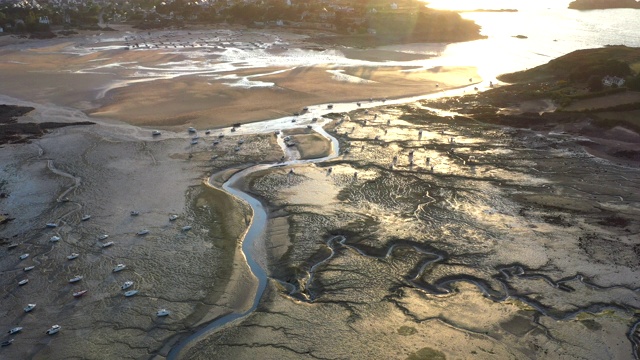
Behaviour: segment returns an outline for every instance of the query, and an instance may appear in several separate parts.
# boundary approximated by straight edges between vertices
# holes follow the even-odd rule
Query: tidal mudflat
[[[271,170],[253,174],[245,187],[270,206],[270,218],[264,250],[271,280],[257,311],[242,321],[221,329],[193,347],[183,358],[199,359],[220,358],[392,358],[409,359],[480,358],[632,358],[637,355],[638,261],[636,238],[640,229],[640,173],[637,167],[622,166],[594,157],[578,144],[581,138],[564,133],[540,132],[484,124],[461,117],[443,117],[419,104],[382,107],[339,114],[327,129],[341,141],[341,156],[325,162]]]

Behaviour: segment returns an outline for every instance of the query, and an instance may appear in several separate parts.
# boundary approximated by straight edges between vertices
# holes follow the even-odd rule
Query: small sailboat
[[[141,236],[144,235],[145,235],[149,233],[149,230],[147,229],[143,229],[139,231],[138,230],[137,235]]]
[[[117,272],[121,271],[126,268],[126,265],[122,264],[118,264],[114,267],[113,272]]]
[[[33,270],[35,267],[36,266],[27,266],[29,267],[25,267],[23,270],[26,272]]]
[[[73,253],[67,256],[68,261],[69,260],[73,260],[76,259],[79,255],[78,253]]]
[[[78,282],[83,279],[83,276],[80,275],[76,275],[75,277],[69,280],[69,283],[74,283]]]
[[[80,290],[82,291],[75,292],[73,293],[73,297],[77,297],[76,298],[83,296],[86,292],[87,293],[88,290]]]
[[[156,315],[159,317],[162,317],[167,316],[171,313],[166,309],[161,309],[157,311]]]
[[[138,290],[131,290],[124,293],[125,298],[126,297],[130,297],[136,295],[138,292]]]
[[[133,287],[134,282],[132,281],[125,281],[123,285],[121,287],[122,290],[125,290],[131,287],[132,285]]]
[[[28,304],[27,306],[23,308],[24,312],[27,313],[32,311],[36,306],[36,304]]]
[[[29,281],[28,279],[24,279],[18,282],[19,287],[20,286],[26,285]]]
[[[98,240],[103,241],[101,240],[106,240],[109,236],[108,234],[103,234],[99,236],[98,239]]]
[[[90,219],[91,217],[91,215],[86,214],[82,216],[81,221],[86,221]]]
[[[115,244],[114,243],[113,241],[111,241],[101,244],[102,249],[103,248],[106,248],[111,246]]]
[[[58,333],[61,329],[62,328],[58,325],[53,325],[53,326],[46,331],[46,332],[48,335],[52,335]]]
[[[50,242],[57,242],[61,240],[61,237],[60,237],[56,235],[54,237],[53,235],[50,239]]]
[[[23,254],[18,258],[21,260],[23,260],[29,257],[29,254],[27,253]]]

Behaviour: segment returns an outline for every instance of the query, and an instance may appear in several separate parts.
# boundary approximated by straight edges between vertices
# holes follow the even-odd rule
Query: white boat
[[[189,133],[195,133],[196,131],[197,130],[193,127],[189,127],[188,130]]]
[[[126,268],[126,265],[122,264],[118,264],[114,267],[113,272],[118,272]]]
[[[157,136],[161,135],[161,132],[157,130],[153,130],[152,133],[153,136]]]
[[[131,217],[132,216],[137,216],[139,215],[139,211],[134,211],[136,210],[130,212]]]
[[[15,327],[11,329],[8,332],[8,334],[15,334],[19,332],[24,328],[22,327]]]
[[[26,272],[34,269],[36,267],[34,266],[27,266],[29,267],[25,267],[23,270]]]
[[[133,287],[134,282],[132,281],[125,281],[123,285],[121,287],[122,290],[125,290],[131,287],[132,285]]]
[[[182,227],[182,231],[188,231],[192,229],[192,226],[187,225],[187,226]]]
[[[51,228],[56,228],[58,225],[55,223],[48,223],[47,222],[46,227]]]
[[[83,296],[86,292],[87,293],[88,290],[80,290],[82,291],[75,292],[73,293],[73,297],[77,297],[76,298]]]
[[[22,286],[28,283],[29,281],[28,279],[24,279],[18,282],[19,287],[20,286]]]
[[[23,308],[24,312],[27,313],[32,311],[36,306],[36,304],[28,304],[27,306]]]
[[[59,236],[55,235],[50,238],[50,242],[57,242],[61,240],[61,238]]]
[[[106,239],[110,236],[107,234],[103,234],[99,236],[98,239],[99,240],[101,241]]]
[[[83,279],[83,276],[79,275],[76,275],[75,277],[69,280],[69,283],[74,283],[79,281]]]
[[[46,332],[48,335],[52,335],[58,333],[61,329],[62,328],[58,325],[53,325],[53,326],[46,331]]]
[[[126,297],[130,297],[136,295],[138,292],[138,290],[131,290],[124,293],[125,298]]]
[[[169,216],[169,220],[172,221],[176,220],[178,217],[178,215],[173,214]]]
[[[21,260],[23,260],[29,257],[29,254],[27,253],[23,254],[18,258]]]
[[[101,244],[101,247],[104,248],[109,247],[115,244],[114,243],[113,241],[112,241],[111,241]]]
[[[165,309],[161,309],[157,311],[156,315],[159,317],[162,317],[167,316],[171,313],[167,310]]]
[[[138,230],[137,235],[141,236],[144,235],[145,235],[149,233],[149,230],[147,229],[143,229],[139,231]]]
[[[91,217],[91,215],[86,214],[82,216],[81,221],[86,221],[90,219]]]
[[[68,261],[69,260],[73,260],[76,259],[79,255],[78,253],[73,253],[67,256]]]

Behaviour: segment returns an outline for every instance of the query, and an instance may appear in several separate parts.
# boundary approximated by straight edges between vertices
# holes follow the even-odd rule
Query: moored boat
[[[121,271],[126,268],[126,265],[124,264],[118,264],[114,267],[113,272],[117,272]]]
[[[187,226],[182,227],[182,231],[188,231],[192,229],[192,226],[187,225]]]
[[[14,339],[10,339],[5,341],[4,341],[1,343],[0,344],[1,347],[3,347],[11,345],[13,343]]]
[[[27,253],[23,254],[18,258],[21,260],[23,260],[29,257],[29,254]]]
[[[131,287],[132,285],[133,287],[134,282],[132,281],[125,281],[123,285],[121,287],[122,290],[125,290]]]
[[[83,279],[83,276],[79,275],[76,275],[75,277],[69,280],[69,283],[73,283],[78,282]]]
[[[53,325],[53,326],[46,331],[46,332],[48,335],[52,335],[58,333],[61,329],[62,328],[58,325]]]
[[[161,132],[157,130],[153,130],[152,133],[153,136],[157,136],[161,135]]]
[[[59,236],[55,235],[50,238],[50,242],[57,242],[61,240],[61,238]]]
[[[24,312],[27,313],[32,311],[36,306],[36,304],[28,304],[27,306],[23,308]]]
[[[141,236],[144,235],[145,235],[149,233],[149,230],[147,229],[143,229],[139,231],[138,230],[137,235]]]
[[[82,291],[75,292],[73,293],[73,297],[77,297],[76,298],[83,296],[86,292],[87,293],[88,290],[80,290]]]
[[[172,221],[176,220],[179,217],[177,216],[179,215],[173,214],[169,216],[169,220]]]
[[[125,298],[126,297],[130,297],[136,295],[138,292],[138,290],[131,290],[124,293]]]
[[[101,244],[101,247],[104,248],[109,247],[115,244],[114,243],[113,241],[112,241],[111,241]]]
[[[81,221],[86,221],[90,219],[91,217],[91,215],[86,214],[82,216]]]
[[[78,253],[73,253],[67,256],[68,261],[69,260],[73,260],[76,259],[79,255]]]
[[[15,243],[12,243],[8,245],[7,249],[10,250],[11,250],[17,247],[19,245]]]
[[[34,266],[28,266],[24,268],[23,267],[23,271],[25,271],[25,272],[33,270],[36,267]]]
[[[99,236],[98,239],[98,240],[102,240],[101,241],[106,239],[110,236],[107,234],[103,234]]]
[[[56,228],[58,225],[55,223],[47,223],[46,226],[48,228]]]
[[[26,285],[29,281],[28,279],[24,279],[18,282],[19,287],[20,286]]]
[[[19,332],[24,328],[22,327],[15,327],[11,329],[8,332],[8,334],[15,334]]]
[[[157,311],[156,315],[159,317],[162,317],[167,316],[171,313],[166,309],[161,309]]]
[[[133,216],[137,216],[139,215],[139,211],[136,211],[134,210],[130,212],[130,215]]]
[[[197,130],[193,127],[189,127],[188,130],[189,133],[195,133],[196,131]]]

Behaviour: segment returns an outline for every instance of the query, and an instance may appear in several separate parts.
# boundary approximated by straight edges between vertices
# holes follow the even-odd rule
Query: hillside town
[[[47,32],[57,29],[71,29],[76,28],[93,30],[108,29],[110,24],[127,23],[143,29],[166,28],[172,27],[179,28],[195,24],[234,24],[255,27],[282,27],[325,30],[348,35],[365,34],[399,38],[442,41],[458,41],[479,38],[479,27],[471,21],[462,19],[458,13],[428,9],[424,3],[413,0],[376,0],[372,1],[322,0],[307,1],[285,0],[147,0],[131,1],[91,0],[87,1],[75,0],[5,0],[0,2],[0,31],[7,33],[28,33]]]

